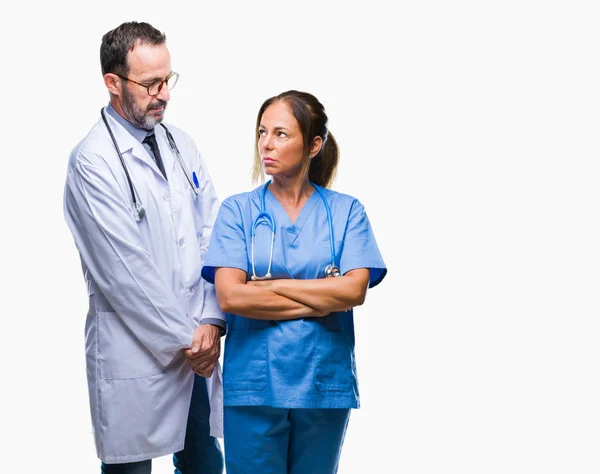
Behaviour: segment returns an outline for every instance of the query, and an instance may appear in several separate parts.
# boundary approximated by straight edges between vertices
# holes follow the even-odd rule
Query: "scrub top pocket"
[[[334,332],[325,330],[321,330],[318,335],[318,342],[317,346],[320,354],[316,369],[316,387],[322,392],[338,391],[342,392],[346,392],[351,390],[355,384],[356,375],[354,368],[354,349],[349,338],[349,335],[343,332]]]
[[[263,330],[230,330],[227,335],[225,343],[224,356],[223,387],[225,391],[258,391],[264,389],[267,383],[267,350],[266,335]]]

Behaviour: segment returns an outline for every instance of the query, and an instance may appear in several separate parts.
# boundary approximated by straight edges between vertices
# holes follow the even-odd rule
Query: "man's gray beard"
[[[158,119],[152,117],[148,115],[148,110],[143,110],[136,104],[133,96],[124,87],[123,101],[122,108],[128,120],[137,127],[147,131],[153,130],[156,125],[162,122],[162,118]],[[165,111],[166,109],[166,103],[164,103]]]

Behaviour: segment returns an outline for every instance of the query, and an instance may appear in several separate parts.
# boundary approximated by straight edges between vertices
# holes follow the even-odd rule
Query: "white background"
[[[59,1],[21,2],[2,12],[2,56],[2,292],[2,449],[0,472],[99,473],[92,440],[84,366],[84,324],[87,301],[76,250],[62,214],[62,196],[68,153],[98,118],[108,98],[101,76],[98,54],[102,34],[126,20],[148,21],[166,33],[174,70],[182,74],[167,111],[167,119],[192,135],[208,162],[220,198],[249,188],[255,114],[264,99],[291,88],[312,92],[324,103],[341,150],[341,166],[334,188],[357,196],[365,205],[390,273],[356,312],[357,356],[363,408],[352,413],[339,473],[475,474],[600,473],[599,294],[600,272],[599,178],[600,78],[600,19],[593,1],[453,1],[386,2],[270,1],[208,2],[148,1],[95,3]],[[169,457],[155,460],[155,473],[173,472]]]

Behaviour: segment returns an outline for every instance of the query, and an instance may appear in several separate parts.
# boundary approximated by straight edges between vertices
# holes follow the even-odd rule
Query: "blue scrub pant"
[[[184,449],[172,455],[175,468],[174,474],[223,474],[224,463],[220,445],[217,438],[210,436],[209,418],[210,414],[210,408],[205,378],[195,374],[189,414],[187,424]],[[150,474],[152,469],[152,461],[151,459],[137,462],[117,464],[101,464],[101,474]]]
[[[258,406],[226,406],[224,410],[224,443],[227,474],[333,474],[337,472],[341,452],[351,409],[289,409]]]

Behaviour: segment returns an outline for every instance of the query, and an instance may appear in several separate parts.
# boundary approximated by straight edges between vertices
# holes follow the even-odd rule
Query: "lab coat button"
[[[163,198],[165,201],[169,201],[170,199],[170,195],[169,193],[165,193],[163,196]]]
[[[179,247],[183,248],[185,245],[185,239],[183,238],[181,238],[178,243]]]

